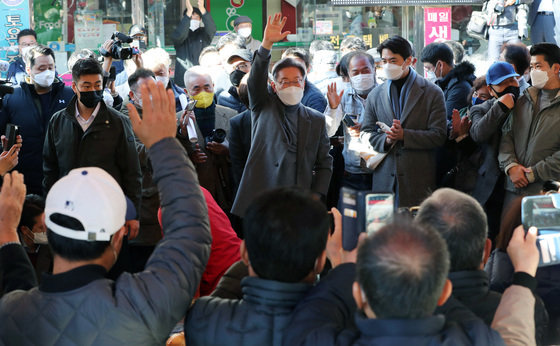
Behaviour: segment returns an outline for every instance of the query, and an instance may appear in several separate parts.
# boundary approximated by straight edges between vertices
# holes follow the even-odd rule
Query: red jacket
[[[207,204],[212,238],[211,251],[209,259],[201,280],[199,288],[200,296],[205,296],[210,294],[215,288],[219,280],[230,266],[241,259],[239,249],[241,242],[231,225],[229,219],[213,198],[209,191],[202,187],[200,187],[204,195]],[[158,218],[161,227],[161,207],[158,211]]]

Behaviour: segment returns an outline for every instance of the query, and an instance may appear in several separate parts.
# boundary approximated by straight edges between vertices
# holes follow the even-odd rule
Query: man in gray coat
[[[175,325],[184,315],[198,286],[210,252],[211,239],[206,203],[199,188],[194,168],[175,137],[176,129],[175,105],[172,91],[165,91],[164,86],[149,79],[142,87],[143,115],[142,121],[131,104],[128,107],[135,132],[148,149],[161,199],[164,240],[159,243],[146,265],[146,270],[134,275],[123,273],[114,281],[105,278],[106,271],[112,266],[120,249],[124,232],[126,202],[124,194],[115,180],[101,168],[91,167],[75,169],[53,185],[47,197],[45,213],[49,243],[55,256],[53,274],[44,276],[39,287],[27,291],[17,290],[3,296],[0,302],[0,344],[13,345],[69,345],[162,345]],[[15,226],[0,228],[0,247],[20,247]],[[21,326],[34,326],[32,332]],[[2,202],[2,208],[14,207]],[[3,184],[12,184],[11,179],[6,179]]]
[[[558,115],[560,111],[560,48],[553,43],[540,43],[532,46],[530,51],[531,59],[531,80],[533,86],[526,89],[515,106],[509,119],[510,125],[501,140],[498,158],[500,165],[508,177],[506,181],[506,203],[518,196],[522,196],[538,194],[546,180],[560,180],[560,119]]]
[[[362,140],[367,140],[378,153],[388,153],[384,159],[373,172],[373,192],[394,192],[396,205],[406,207],[417,206],[436,186],[436,164],[435,149],[443,145],[446,139],[446,113],[443,93],[440,88],[421,77],[411,68],[412,58],[411,46],[405,38],[395,36],[384,41],[377,49],[382,57],[384,72],[388,81],[374,89],[367,98],[361,136]],[[386,124],[385,131],[376,123],[381,122]]]
[[[274,80],[271,84],[272,90],[268,89],[268,68],[270,60],[270,51],[274,42],[282,41],[289,33],[282,31],[286,18],[277,13],[272,21],[269,17],[262,44],[255,56],[248,80],[249,104],[252,114],[252,145],[232,210],[233,214],[243,217],[250,202],[260,193],[270,188],[295,185],[326,196],[332,170],[332,158],[329,154],[330,142],[327,136],[324,115],[301,104],[305,83],[305,67],[293,59],[285,58],[276,63],[272,70]]]

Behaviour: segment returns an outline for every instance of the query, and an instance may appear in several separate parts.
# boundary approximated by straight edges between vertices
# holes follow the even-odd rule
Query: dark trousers
[[[530,37],[531,39],[531,43],[534,44],[544,42],[552,43],[556,44],[554,36],[555,20],[553,14],[544,14],[538,13],[534,23],[531,27]]]

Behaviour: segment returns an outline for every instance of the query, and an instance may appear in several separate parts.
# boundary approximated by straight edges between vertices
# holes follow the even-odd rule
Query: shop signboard
[[[62,28],[63,30],[62,9],[62,1],[42,0],[33,0],[33,13],[35,24],[35,30],[37,34],[37,41],[42,44],[46,44],[50,41],[62,41],[63,37]]]
[[[30,27],[29,4],[29,0],[0,0],[0,23],[1,27],[0,42],[0,59],[9,61],[10,62],[14,61],[18,56],[17,41],[17,35],[22,30]]]
[[[84,10],[74,12],[74,37],[77,51],[84,48],[96,49],[108,38],[107,33],[104,33],[103,20],[102,21],[103,12],[99,10]]]
[[[252,37],[258,40],[262,40],[262,35],[263,27],[262,18],[263,8],[261,0],[212,0],[211,5],[210,12],[216,24],[218,31],[234,31],[233,23],[236,18],[240,16],[248,16],[252,21]]]
[[[437,8],[424,8],[424,44],[427,45],[434,42],[442,42],[451,39],[451,7],[439,7]]]

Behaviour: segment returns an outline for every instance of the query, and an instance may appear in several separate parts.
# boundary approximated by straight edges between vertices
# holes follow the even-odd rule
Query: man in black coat
[[[175,83],[184,88],[184,82],[183,80],[185,71],[191,67],[199,64],[199,57],[202,50],[211,43],[217,29],[215,24],[209,12],[207,12],[204,6],[204,0],[198,0],[198,8],[193,8],[189,0],[186,0],[186,9],[182,20],[171,36],[175,47],[177,60],[175,74]],[[201,22],[204,24],[202,27]]]
[[[137,211],[140,210],[142,176],[134,136],[129,119],[121,113],[107,106],[103,103],[102,69],[95,59],[82,59],[75,64],[72,70],[73,81],[72,88],[77,94],[66,108],[54,114],[48,126],[43,152],[43,170],[44,174],[43,187],[46,194],[57,180],[67,174],[74,168],[91,166],[100,167],[106,171],[118,182],[126,196],[131,200]],[[138,234],[139,224],[137,220],[128,220],[127,227],[130,232],[130,238],[134,238]]]

